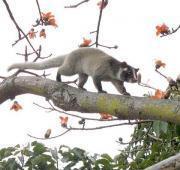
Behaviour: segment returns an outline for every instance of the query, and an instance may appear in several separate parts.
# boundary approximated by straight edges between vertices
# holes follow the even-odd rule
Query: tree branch
[[[37,52],[31,43],[27,35],[29,35],[24,33],[24,32],[17,23],[12,13],[8,4],[6,0],[3,0],[4,5],[5,5],[7,10],[10,17],[17,29],[19,34],[19,39],[22,39],[21,34],[22,33],[25,39],[26,39],[30,46],[37,56],[39,56],[38,52]]]
[[[99,34],[101,21],[103,9],[101,6],[100,10],[98,22],[97,26],[96,37],[96,43],[95,41],[96,47],[98,47],[99,43],[98,42],[99,38]],[[104,2],[104,0],[102,0],[102,5]]]
[[[65,6],[65,8],[75,8],[79,6],[84,3],[89,2],[89,0],[84,0],[74,5]]]
[[[157,164],[154,165],[145,169],[146,170],[161,170],[159,169],[166,170],[176,170],[180,169],[180,153],[174,156],[170,157],[169,158],[157,163]]]
[[[47,140],[57,138],[64,135],[70,131],[70,129],[68,129],[62,133],[55,136],[49,137],[50,138],[38,137],[34,136],[30,134],[27,134],[29,137],[40,140]]]
[[[19,77],[10,77],[1,82],[0,87],[0,104],[7,100],[15,97],[15,96],[27,93],[38,95],[44,97],[49,100],[52,100],[53,104],[58,107],[66,111],[77,111],[87,113],[101,113],[105,112],[117,117],[120,119],[129,119],[154,120],[160,120],[180,124],[180,109],[176,109],[179,107],[179,101],[175,100],[169,100],[165,99],[157,100],[146,97],[137,97],[120,95],[106,94],[102,94],[84,91],[70,86],[66,84],[57,82],[46,78],[35,77],[31,76],[23,76]]]

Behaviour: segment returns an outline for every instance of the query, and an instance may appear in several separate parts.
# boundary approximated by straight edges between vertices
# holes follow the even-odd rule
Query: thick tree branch
[[[146,170],[179,170],[180,168],[180,153],[174,156],[170,157],[169,158],[157,163],[157,164],[154,165],[145,169]]]
[[[157,100],[148,98],[140,97],[132,97],[120,95],[106,94],[101,94],[80,90],[71,86],[48,79],[44,78],[28,76],[23,76],[21,77],[10,77],[2,82],[1,81],[0,88],[0,103],[13,98],[17,95],[28,93],[37,95],[45,97],[47,99],[52,100],[55,106],[56,106],[67,111],[77,111],[87,113],[100,113],[105,112],[117,117],[120,119],[139,119],[160,120],[164,121],[173,122],[180,125],[180,116],[179,101],[173,100]]]

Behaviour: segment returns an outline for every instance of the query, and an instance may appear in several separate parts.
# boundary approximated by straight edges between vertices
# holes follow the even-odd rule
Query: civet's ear
[[[139,70],[139,68],[135,68],[135,71],[138,72]]]
[[[121,64],[122,67],[126,67],[127,65],[127,64],[124,60]]]

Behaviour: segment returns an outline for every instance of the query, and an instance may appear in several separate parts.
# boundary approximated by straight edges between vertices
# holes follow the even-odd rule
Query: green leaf
[[[74,157],[74,155],[70,152],[63,152],[61,155],[64,157],[60,160],[64,163],[67,162],[74,160],[75,160]]]
[[[33,152],[27,149],[28,148],[23,148],[25,149],[21,150],[21,153],[26,156],[29,157],[33,155]]]
[[[180,135],[180,125],[176,125],[176,132],[179,137]]]
[[[162,122],[162,120],[160,124],[161,130],[165,133],[167,133],[168,127],[168,123],[166,122]]]
[[[7,147],[9,148],[4,148],[0,150],[0,160],[1,160],[7,157],[12,155],[13,153],[11,152],[15,151],[15,148],[11,147]]]
[[[160,121],[154,121],[153,124],[153,128],[155,132],[157,137],[161,136],[160,135]]]
[[[167,122],[159,121],[154,121],[153,124],[153,128],[155,132],[157,137],[159,137],[162,132],[165,133],[167,133],[168,127],[168,123]]]
[[[99,167],[101,167],[104,169],[102,170],[111,170],[112,168],[111,164],[110,163],[107,159],[100,159],[96,161],[95,160],[95,165]],[[100,165],[101,166],[99,166],[99,165]]]
[[[101,157],[106,159],[110,162],[113,162],[113,159],[107,154],[102,154]]]
[[[41,170],[42,168],[42,170],[46,169],[44,170],[48,169],[46,170],[50,169],[48,168],[51,167],[51,170],[56,170],[55,166],[55,162],[52,158],[51,156],[44,154],[40,154],[42,155],[39,155],[28,160],[28,164],[27,162],[26,166],[29,165],[27,166],[32,166],[32,168],[36,168],[37,170],[36,166],[37,167]]]
[[[18,151],[15,151],[13,155],[15,156],[20,153],[19,149]]]
[[[36,143],[34,146],[33,150],[34,152],[35,157],[36,156],[45,152],[46,152],[46,148],[43,144],[39,143]]]
[[[7,159],[9,160],[7,161],[5,166],[5,170],[7,169],[8,170],[23,170],[23,169],[15,160],[15,158],[9,158],[11,159]]]
[[[16,148],[20,148],[20,145],[18,144],[14,147]]]
[[[84,155],[85,151],[79,148],[74,148],[71,150],[79,159],[83,159],[84,157]]]
[[[140,159],[144,157],[144,151],[138,151],[136,155],[136,159]]]

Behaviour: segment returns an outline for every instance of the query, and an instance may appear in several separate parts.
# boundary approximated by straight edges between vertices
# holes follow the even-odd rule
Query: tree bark
[[[98,113],[105,112],[117,117],[120,119],[137,119],[160,120],[180,124],[180,105],[179,101],[173,100],[161,99],[163,100],[156,100],[146,97],[138,97],[119,95],[90,92],[81,90],[63,83],[60,83],[46,78],[27,76],[22,76],[18,77],[11,77],[1,82],[0,87],[0,104],[9,99],[13,99],[15,96],[27,93],[38,95],[44,97],[49,100],[52,100],[55,106],[67,111],[77,111],[87,113]]]
[[[176,155],[168,158],[162,161],[157,163],[157,164],[154,165],[145,169],[146,170],[180,170],[180,153]]]

